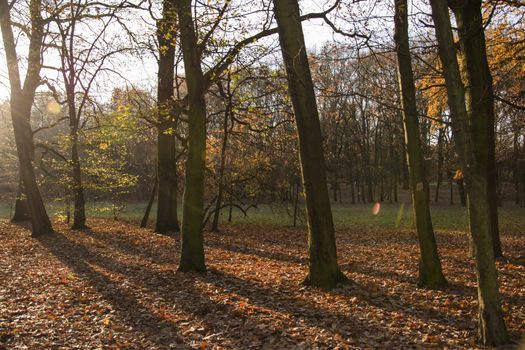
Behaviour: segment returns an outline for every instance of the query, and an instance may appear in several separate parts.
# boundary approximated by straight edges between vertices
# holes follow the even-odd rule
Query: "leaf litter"
[[[158,235],[129,223],[93,219],[90,231],[71,231],[64,224],[55,223],[57,234],[36,239],[30,237],[29,229],[0,220],[0,349],[358,349],[481,348],[476,343],[477,302],[474,264],[468,253],[468,239],[464,232],[438,232],[437,238],[444,271],[450,285],[442,290],[417,289],[418,246],[413,232],[404,230],[366,229],[341,230],[337,232],[339,261],[342,269],[352,282],[329,292],[299,285],[307,271],[307,244],[305,229],[284,227],[236,225],[223,227],[220,233],[205,232],[208,273],[204,275],[178,273],[179,237]],[[513,340],[519,342],[525,334],[525,242],[523,233],[506,232],[501,235],[507,260],[498,262],[500,288],[507,326]]]

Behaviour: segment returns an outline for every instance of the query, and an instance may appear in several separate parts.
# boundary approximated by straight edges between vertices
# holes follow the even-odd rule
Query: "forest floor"
[[[31,238],[28,229],[0,220],[0,349],[253,349],[448,348],[452,349],[475,348],[477,304],[473,261],[468,256],[468,241],[465,232],[438,232],[438,242],[449,287],[436,291],[416,288],[418,253],[416,238],[409,229],[389,230],[370,227],[338,230],[338,253],[342,270],[353,281],[330,292],[304,287],[299,284],[307,270],[305,229],[272,226],[242,225],[224,226],[221,233],[205,232],[208,273],[203,275],[177,273],[179,237],[161,236],[127,223],[98,219],[89,222],[91,229],[86,231],[70,231],[64,224],[55,223],[57,234],[36,239]],[[498,263],[502,301],[509,332],[517,344],[525,335],[525,232],[503,232],[504,250],[508,260]]]

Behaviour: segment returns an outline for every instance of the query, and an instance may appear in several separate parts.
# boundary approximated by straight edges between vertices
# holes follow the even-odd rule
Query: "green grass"
[[[137,203],[125,203],[123,208],[118,215],[120,220],[140,220],[143,216],[146,205],[146,203],[135,202]],[[111,203],[107,202],[100,202],[96,203],[90,203],[86,204],[86,213],[87,217],[106,218],[113,218],[113,213]],[[46,203],[46,208],[50,216],[55,217],[61,217],[65,216],[65,205],[61,202],[52,202],[50,203]],[[6,218],[10,217],[14,209],[10,203],[0,202],[0,218]],[[154,217],[155,211],[153,207],[151,217]]]
[[[413,225],[412,207],[410,203],[404,204],[391,204],[383,203],[378,214],[373,216],[372,210],[373,204],[342,205],[333,205],[332,211],[336,228],[345,229],[357,228],[364,229],[411,229]],[[251,208],[246,218],[239,209],[233,209],[233,224],[246,224],[266,226],[291,226],[293,222],[292,214],[294,209],[289,205],[261,205],[256,208]],[[466,231],[468,227],[468,221],[466,209],[459,206],[436,205],[431,207],[433,224],[436,230]],[[503,232],[525,232],[525,209],[509,205],[499,209],[500,226]],[[147,203],[127,203],[119,214],[119,219],[131,221],[140,221]],[[114,218],[110,203],[98,203],[95,205],[91,204],[87,206],[87,217],[106,218]],[[56,202],[46,204],[49,214],[55,217],[64,216],[64,204]],[[0,217],[7,218],[10,214],[10,206],[6,203],[0,203]],[[221,221],[226,222],[229,213],[225,209],[221,215]],[[306,221],[303,213],[298,220],[298,225],[304,226]],[[155,206],[151,214],[150,219],[155,219]]]
[[[408,229],[413,226],[413,217],[411,204],[390,204],[382,203],[379,211],[375,216],[372,212],[373,204],[339,205],[333,205],[332,210],[334,221],[336,228],[361,228]],[[234,222],[238,223],[266,225],[282,225],[287,226],[292,225],[293,221],[292,216],[287,213],[292,213],[292,208],[280,207],[261,206],[257,209],[251,209],[248,213],[248,217],[244,217],[239,211],[235,211]],[[435,228],[439,230],[465,230],[468,224],[466,212],[464,208],[457,206],[449,207],[437,206],[432,208],[432,212]],[[298,222],[302,225],[305,225],[304,213]],[[222,217],[227,217],[225,212]]]

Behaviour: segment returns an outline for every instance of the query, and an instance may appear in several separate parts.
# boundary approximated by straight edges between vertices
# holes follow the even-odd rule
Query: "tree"
[[[226,87],[219,81],[217,85],[220,94],[226,101],[226,107],[224,111],[222,131],[223,132],[220,150],[220,157],[218,173],[218,183],[217,198],[215,202],[215,207],[211,226],[211,230],[216,232],[219,231],[219,222],[220,212],[225,190],[225,178],[226,156],[229,135],[234,126],[233,123],[232,113],[233,107],[234,92],[232,88],[232,75],[230,71],[228,71],[226,81],[225,83]]]
[[[158,186],[157,215],[155,227],[155,232],[162,233],[167,233],[180,230],[178,219],[178,186],[177,153],[175,135],[178,127],[179,113],[175,112],[174,89],[174,69],[176,52],[175,48],[177,25],[177,14],[173,1],[163,0],[162,18],[157,21],[157,37],[159,54],[158,59],[158,66],[157,109],[158,113],[157,128],[158,132],[157,149],[157,168]]]
[[[304,283],[314,286],[330,289],[335,287],[337,283],[348,280],[340,270],[337,260],[336,242],[326,177],[320,125],[317,107],[300,18],[299,4],[297,0],[273,0],[274,12],[278,27],[280,44],[287,75],[289,94],[291,98],[297,126],[302,176],[305,194],[308,219],[309,271]]]
[[[421,149],[420,134],[416,101],[415,86],[410,53],[408,31],[408,9],[406,0],[395,0],[395,27],[395,38],[398,67],[399,88],[401,93],[401,103],[405,133],[406,153],[409,171],[413,208],[421,253],[418,286],[436,288],[446,285],[446,281],[443,275],[432,224],[429,205],[429,188],[425,173],[424,163]]]
[[[70,159],[67,163],[71,166],[70,187],[74,201],[74,212],[72,229],[87,229],[86,223],[85,202],[85,187],[83,183],[83,167],[81,163],[82,133],[88,121],[85,115],[85,111],[93,102],[91,94],[97,78],[106,71],[108,59],[126,50],[114,40],[115,30],[112,25],[117,23],[116,16],[122,4],[114,3],[93,3],[83,0],[73,0],[63,3],[59,1],[48,7],[54,12],[52,18],[57,30],[51,36],[56,39],[51,46],[57,49],[60,60],[60,65],[57,69],[61,76],[61,83],[63,90],[69,123],[69,129]],[[55,87],[51,88],[56,94]]]
[[[461,167],[466,184],[470,229],[475,247],[476,271],[478,286],[479,334],[480,340],[483,344],[492,346],[504,344],[509,340],[501,307],[491,230],[489,199],[487,188],[488,180],[484,162],[488,162],[488,158],[482,159],[476,156],[476,148],[481,148],[483,152],[491,145],[474,143],[480,137],[479,133],[486,134],[486,129],[473,127],[478,121],[469,119],[465,101],[465,95],[455,48],[447,4],[445,0],[431,0],[432,14],[434,21],[439,53],[443,68],[454,136]]]
[[[203,244],[203,229],[204,209],[203,205],[206,149],[206,103],[204,95],[206,90],[201,64],[201,58],[198,48],[191,6],[191,0],[179,0],[176,5],[179,22],[180,40],[182,49],[188,94],[188,153],[187,157],[183,201],[183,214],[181,236],[181,254],[179,270],[185,272],[191,271],[200,272],[206,272]]]
[[[450,6],[455,16],[458,28],[460,53],[459,62],[464,81],[467,112],[470,120],[474,120],[472,127],[479,130],[473,130],[474,143],[484,147],[476,147],[476,155],[479,159],[479,164],[483,166],[483,171],[487,173],[487,190],[489,197],[489,202],[491,226],[491,232],[495,258],[503,257],[498,224],[498,213],[497,174],[495,144],[495,123],[494,96],[492,78],[488,63],[481,6],[481,0],[466,0],[464,1],[451,1]]]
[[[32,162],[33,136],[30,121],[30,115],[36,89],[40,85],[41,53],[45,23],[41,14],[41,0],[31,0],[29,4],[30,18],[31,25],[27,69],[23,85],[21,83],[18,59],[10,14],[11,8],[7,0],[0,0],[0,22],[6,57],[11,93],[10,98],[11,114],[20,168],[20,175],[27,198],[31,220],[33,237],[51,233],[53,229],[45,208],[37,183]]]

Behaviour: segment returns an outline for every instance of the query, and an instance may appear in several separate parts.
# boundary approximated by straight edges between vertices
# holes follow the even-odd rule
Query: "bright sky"
[[[156,85],[156,74],[157,70],[156,63],[153,57],[142,57],[141,59],[137,58],[128,58],[116,65],[116,69],[119,73],[123,74],[130,83],[139,87],[152,88]],[[332,30],[320,20],[314,20],[303,23],[306,44],[309,50],[319,49],[324,42],[333,40]],[[5,56],[3,45],[0,37],[0,101],[7,99],[9,96],[9,89],[6,69]],[[104,81],[98,81],[98,91],[91,91],[96,95],[102,96],[108,94],[113,88],[125,84],[124,80],[116,77],[112,79],[105,77]],[[320,1],[308,0],[301,1],[303,12],[317,12],[322,10],[323,6]],[[58,60],[47,55],[44,62],[47,65],[57,65]],[[26,54],[22,48],[18,54]],[[328,1],[328,6],[333,1]]]

